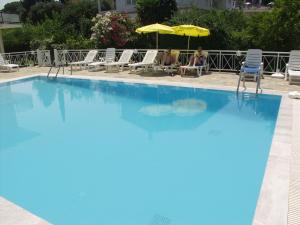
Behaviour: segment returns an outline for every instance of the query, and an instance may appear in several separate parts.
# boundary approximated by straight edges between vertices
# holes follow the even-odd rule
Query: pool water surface
[[[0,84],[0,195],[52,223],[59,225],[251,225],[265,170],[277,118],[281,97],[273,95],[255,95],[247,93],[236,95],[236,92],[190,88],[127,83],[60,78],[50,80],[43,77],[39,77],[19,81]]]

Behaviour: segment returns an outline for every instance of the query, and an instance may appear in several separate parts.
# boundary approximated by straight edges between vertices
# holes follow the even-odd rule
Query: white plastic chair
[[[105,57],[99,58],[99,61],[95,62],[89,63],[88,67],[89,71],[94,70],[96,70],[108,63],[114,62],[115,60],[115,50],[116,52],[115,48],[107,48],[105,53]]]
[[[124,50],[121,55],[118,61],[119,62],[112,62],[104,64],[106,71],[110,71],[114,69],[112,68],[116,68],[117,71],[120,71],[120,67],[122,72],[123,70],[125,65],[128,65],[132,56],[134,52],[134,50]]]
[[[142,61],[137,63],[129,64],[128,65],[130,69],[130,71],[135,70],[136,70],[137,67],[142,67],[145,69],[143,70],[148,70],[148,68],[152,67],[152,69],[155,63],[155,60],[157,56],[158,52],[158,50],[147,50],[147,51]]]
[[[299,81],[300,83],[300,50],[294,50],[290,52],[290,55],[288,64],[286,64],[285,77],[286,80],[289,80],[289,84],[291,84],[293,81],[298,83]]]
[[[245,77],[248,76],[253,76],[255,82],[256,81],[257,83],[256,89],[256,93],[258,92],[258,88],[261,89],[260,84],[261,78],[263,74],[263,69],[262,54],[262,50],[260,49],[249,49],[247,52],[246,59],[242,64],[239,76],[237,91],[239,90],[240,82],[243,78],[243,87],[246,88],[245,83]]]
[[[3,57],[0,53],[0,71],[7,72],[11,72],[15,70],[19,71],[17,70],[19,70],[19,65],[15,64],[10,64],[6,59],[5,61]]]
[[[90,50],[83,61],[79,61],[70,63],[71,69],[71,74],[72,76],[73,66],[79,66],[81,70],[82,65],[84,67],[85,67],[89,64],[93,62],[96,57],[98,53],[98,51],[96,50],[91,50],[91,52]]]

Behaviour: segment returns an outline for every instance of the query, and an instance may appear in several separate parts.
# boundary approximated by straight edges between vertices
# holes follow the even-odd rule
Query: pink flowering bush
[[[97,48],[104,47],[115,47],[119,48],[124,47],[131,39],[132,41],[133,26],[131,22],[126,15],[118,13],[111,12],[107,12],[103,15],[99,14],[95,17],[94,17],[92,21],[94,24],[91,29],[92,31],[91,40],[95,41]]]

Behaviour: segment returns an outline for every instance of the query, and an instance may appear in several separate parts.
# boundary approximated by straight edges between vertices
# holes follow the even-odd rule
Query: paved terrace
[[[300,91],[300,85],[289,85],[287,81],[280,79],[275,79],[265,75],[261,85],[263,89],[266,93],[275,93],[282,94],[283,98],[268,162],[263,183],[254,218],[253,225],[300,225],[300,140],[299,136],[300,132],[300,100],[292,100],[287,97],[288,91]],[[166,74],[160,73],[155,73],[131,74],[127,71],[116,73],[107,73],[103,71],[91,72],[84,70],[73,72],[74,77],[79,76],[86,76],[95,79],[116,78],[124,80],[138,80],[146,82],[177,83],[192,84],[192,85],[232,90],[236,88],[238,77],[233,73],[228,73],[212,72],[206,75],[199,77],[182,77],[178,75],[172,77]],[[26,67],[17,72],[9,73],[0,73],[0,82],[10,79],[48,72],[49,68],[45,67]],[[16,225],[32,225],[31,221],[25,219],[12,224]],[[256,83],[250,81],[245,84],[250,89],[255,88]],[[70,70],[66,68],[65,75],[70,75]],[[7,213],[1,206],[0,209],[3,215]],[[13,223],[6,223],[11,220],[7,218],[5,225]],[[39,224],[40,220],[39,218],[34,224]],[[25,214],[22,218],[26,218],[29,214]]]
[[[100,77],[126,78],[137,79],[158,80],[172,82],[182,82],[194,84],[202,84],[206,86],[221,86],[236,87],[237,85],[238,77],[235,73],[215,72],[211,72],[200,77],[188,76],[182,77],[178,75],[172,77],[164,73],[159,72],[155,73],[151,72],[134,74],[127,71],[116,73],[108,73],[101,71],[90,72],[86,70],[79,71],[73,71],[73,75],[82,75]],[[300,85],[289,85],[288,82],[282,79],[271,78],[270,76],[266,75],[262,81],[261,86],[264,90],[272,90],[284,92],[293,91],[300,91]],[[0,73],[0,80],[15,78],[27,75],[38,74],[43,73],[47,73],[49,69],[48,67],[27,67],[21,68],[18,72],[6,73]],[[246,86],[250,88],[255,88],[257,83],[249,81],[250,82],[246,82]],[[70,75],[70,71],[68,67],[65,71],[65,75]],[[53,68],[52,73],[57,72]]]

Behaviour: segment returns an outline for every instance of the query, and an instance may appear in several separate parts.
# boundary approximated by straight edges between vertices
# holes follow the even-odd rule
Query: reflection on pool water
[[[207,106],[206,102],[202,101],[203,100],[191,99],[184,99],[180,100],[177,100],[173,102],[169,103],[161,104],[156,104],[142,107],[139,111],[143,113],[150,116],[162,116],[167,115],[173,113],[179,116],[193,116],[202,112],[206,110]]]
[[[0,85],[0,195],[32,212],[54,224],[69,225],[164,225],[251,225],[262,181],[272,139],[280,102],[280,96],[243,94],[237,96],[235,92],[189,88],[148,85],[60,78],[55,80],[50,80],[40,77]]]

